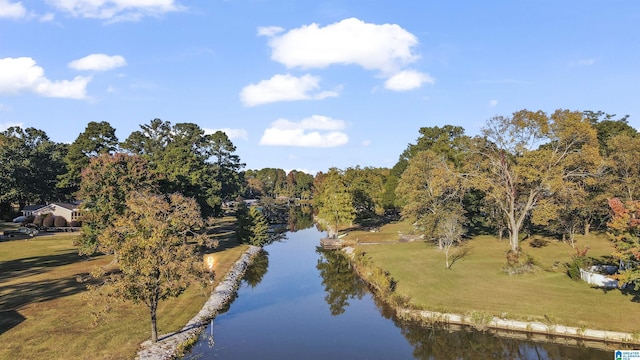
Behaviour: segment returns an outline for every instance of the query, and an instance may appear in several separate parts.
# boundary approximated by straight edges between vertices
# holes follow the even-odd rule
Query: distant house
[[[80,209],[79,204],[67,203],[53,203],[39,207],[35,210],[31,211],[31,215],[35,216],[50,213],[56,216],[60,216],[64,218],[69,222],[77,220],[81,217],[81,213]],[[24,208],[23,213],[24,215]]]
[[[33,213],[33,212],[45,206],[46,205],[27,205],[29,206],[25,206],[21,211],[23,216],[27,217],[34,214]]]

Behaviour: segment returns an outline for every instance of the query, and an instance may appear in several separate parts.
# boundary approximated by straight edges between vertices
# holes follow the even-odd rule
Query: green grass
[[[566,274],[565,263],[569,262],[574,250],[566,244],[552,240],[547,247],[533,249],[523,242],[523,249],[534,256],[543,269],[535,273],[510,276],[501,270],[506,264],[505,253],[509,247],[507,242],[500,242],[491,236],[480,236],[469,241],[470,251],[465,257],[454,264],[451,270],[445,269],[444,253],[433,245],[421,242],[373,245],[364,245],[359,247],[368,254],[376,265],[390,272],[391,276],[398,281],[396,292],[401,295],[409,295],[412,304],[419,308],[435,311],[466,314],[476,311],[513,319],[545,322],[547,318],[558,324],[580,327],[636,333],[640,331],[639,313],[640,303],[632,301],[635,294],[626,294],[616,289],[608,291],[593,288],[584,282],[571,280]],[[590,246],[588,255],[600,260],[611,255],[611,245],[605,236],[579,237],[578,247]]]
[[[92,325],[91,309],[86,298],[86,286],[76,280],[78,276],[85,275],[97,267],[110,263],[111,257],[103,256],[88,260],[77,255],[77,249],[73,244],[74,235],[42,235],[32,239],[0,242],[0,344],[0,359],[36,358],[57,359],[130,359],[134,358],[140,343],[150,338],[150,325],[147,307],[123,302],[109,302],[113,310],[99,326]],[[208,297],[209,290],[193,286],[178,298],[162,302],[158,310],[158,325],[160,334],[179,330],[199,311]],[[225,246],[217,251],[215,268],[218,282],[245,250],[247,246],[235,246],[229,241],[224,241]],[[108,303],[106,298],[101,305]]]

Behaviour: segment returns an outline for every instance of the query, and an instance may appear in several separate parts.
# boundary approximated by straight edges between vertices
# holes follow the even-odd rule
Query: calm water
[[[283,241],[266,246],[263,253],[249,270],[233,303],[208,326],[187,359],[419,359],[613,359],[613,351],[608,351],[512,339],[466,329],[441,329],[427,328],[396,320],[390,311],[376,301],[363,283],[354,275],[346,261],[338,253],[316,249],[323,234],[313,228],[288,233]]]

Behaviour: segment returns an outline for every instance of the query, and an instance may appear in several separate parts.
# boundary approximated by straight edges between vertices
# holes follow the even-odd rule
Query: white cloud
[[[322,68],[335,64],[355,64],[370,70],[377,70],[383,73],[392,73],[396,72],[407,64],[414,62],[419,57],[412,52],[412,48],[418,44],[417,38],[412,34],[396,24],[370,24],[355,18],[349,18],[336,23],[321,27],[314,23],[291,30],[281,35],[272,34],[269,43],[272,49],[272,60],[279,62],[290,68],[296,67],[307,68]]]
[[[405,70],[397,73],[386,80],[385,84],[385,88],[389,90],[398,91],[406,91],[415,89],[421,87],[423,83],[428,83],[432,84],[436,81],[428,74],[419,72],[411,70]]]
[[[285,30],[281,27],[275,26],[268,26],[264,27],[258,27],[257,34],[258,32],[258,36],[266,36],[271,37],[276,35],[280,33]]]
[[[222,128],[220,129],[211,129],[205,128],[203,129],[206,135],[207,134],[213,134],[218,131],[221,131],[225,133],[230,140],[237,139],[249,140],[248,139],[248,134],[247,130],[243,129]]]
[[[338,91],[324,91],[318,92],[320,78],[309,74],[298,77],[288,74],[282,75],[278,74],[267,80],[263,80],[256,84],[252,84],[245,87],[241,90],[240,97],[243,104],[250,107],[263,104],[281,101],[305,100],[310,99],[318,100],[326,98],[338,96]]]
[[[126,62],[125,58],[119,55],[110,56],[105,54],[101,54],[91,54],[82,58],[72,61],[67,65],[71,68],[77,70],[81,70],[88,71],[86,70],[99,71],[105,71],[120,67],[126,66]]]
[[[361,145],[364,147],[366,147],[370,146],[372,142],[370,141],[372,140],[367,140],[369,139],[362,141]]]
[[[4,131],[11,127],[19,127],[23,128],[24,126],[24,124],[20,122],[21,123],[15,122],[7,122],[3,123],[0,123],[0,131]]]
[[[312,147],[318,148],[335,147],[343,145],[348,142],[348,135],[340,130],[344,129],[347,125],[344,121],[318,115],[314,115],[299,122],[295,122],[285,119],[279,119],[271,124],[271,127],[266,129],[259,143],[260,145],[277,146]]]
[[[569,66],[590,66],[596,63],[596,59],[592,58],[587,58],[585,59],[580,59],[576,61],[569,63]]]
[[[67,12],[74,16],[79,17],[101,19],[112,21],[134,21],[146,16],[159,16],[166,13],[184,10],[183,6],[178,4],[175,0],[48,0],[49,3],[60,10]]]
[[[50,22],[54,20],[55,18],[55,14],[51,13],[47,13],[43,15],[42,14],[39,18],[39,21],[44,22]]]
[[[78,76],[71,80],[52,81],[45,77],[43,68],[37,65],[34,59],[27,57],[21,57],[19,58],[6,58],[0,59],[0,94],[14,94],[24,91],[30,91],[42,96],[49,97],[80,99],[86,98],[86,90],[87,84],[91,81],[91,77]]]
[[[27,16],[27,12],[25,7],[23,6],[21,2],[11,2],[8,0],[0,0],[0,18],[11,18],[18,19],[23,18]]]
[[[489,107],[491,107],[492,108],[497,106],[498,104],[498,100],[497,100],[493,99],[495,100],[490,100],[489,103]]]

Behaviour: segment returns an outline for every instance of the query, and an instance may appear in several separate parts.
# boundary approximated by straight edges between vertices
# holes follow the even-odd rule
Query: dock
[[[344,246],[343,241],[339,238],[321,238],[320,243],[321,247],[325,249],[340,249]]]

